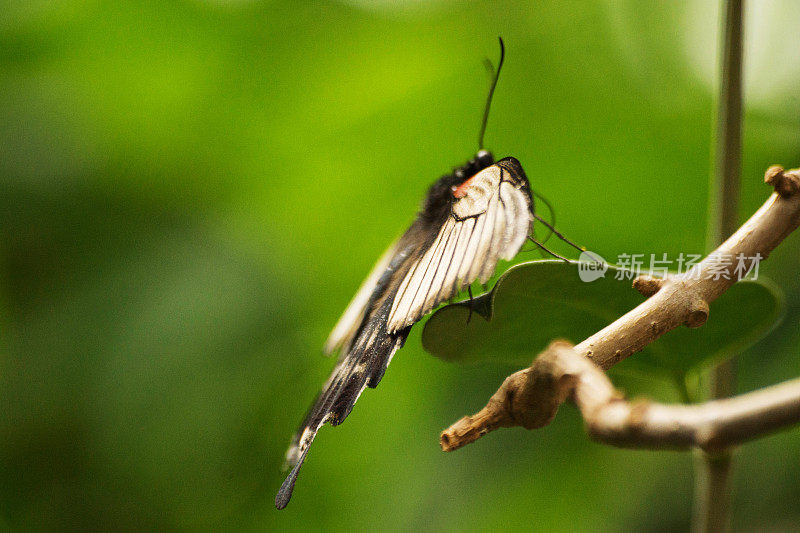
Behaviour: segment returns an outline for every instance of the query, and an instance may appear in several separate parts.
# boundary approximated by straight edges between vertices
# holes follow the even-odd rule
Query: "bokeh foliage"
[[[22,529],[360,529],[373,524],[387,529],[669,530],[689,524],[692,461],[688,454],[623,451],[589,442],[576,412],[566,407],[552,426],[540,431],[505,430],[452,455],[438,450],[437,431],[481,405],[514,366],[503,364],[453,365],[424,354],[417,327],[376,391],[367,391],[343,427],[321,431],[287,511],[272,508],[286,442],[334,362],[317,357],[326,334],[380,251],[407,225],[430,181],[473,154],[487,80],[480,59],[495,56],[498,33],[506,40],[509,57],[494,102],[486,143],[498,156],[513,155],[522,162],[534,187],[557,206],[559,229],[609,259],[620,253],[698,253],[703,247],[712,109],[717,13],[712,2],[384,2],[304,2],[241,0],[124,1],[0,0],[0,241],[3,279],[0,306],[0,525]],[[747,216],[768,194],[759,177],[772,162],[800,166],[797,36],[798,6],[790,1],[755,4],[749,16],[742,216]],[[800,521],[800,437],[795,430],[743,447],[737,467],[733,522],[744,527],[785,528]],[[787,315],[780,328],[739,357],[742,391],[800,375],[800,279],[795,272],[800,240],[795,235],[761,267],[785,292]],[[632,393],[675,400],[666,382],[618,376],[616,383]]]

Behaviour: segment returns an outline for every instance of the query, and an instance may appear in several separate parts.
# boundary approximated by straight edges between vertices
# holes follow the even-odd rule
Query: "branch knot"
[[[783,197],[788,197],[800,193],[800,171],[796,170],[786,171],[779,165],[773,165],[766,170],[764,181],[773,187],[776,193]]]
[[[688,315],[685,322],[685,325],[690,328],[697,328],[705,324],[709,315],[709,304],[703,299],[698,298],[690,304]]]
[[[663,278],[658,278],[643,274],[634,279],[632,287],[645,297],[649,297],[657,293],[661,289],[665,282]]]

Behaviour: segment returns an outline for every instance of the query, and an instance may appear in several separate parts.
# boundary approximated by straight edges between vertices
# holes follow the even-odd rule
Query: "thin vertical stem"
[[[730,486],[731,454],[728,450],[712,455],[697,449],[695,453],[695,490],[692,531],[696,533],[715,532],[723,532],[730,530]]]
[[[742,120],[742,60],[743,0],[724,0],[725,5],[724,32],[722,46],[720,95],[718,101],[714,166],[711,184],[707,244],[708,250],[713,250],[737,229],[740,191]]]
[[[724,0],[724,12],[721,63],[721,79],[717,113],[715,156],[710,195],[707,247],[711,250],[735,231],[738,225],[738,214],[740,191],[742,120],[742,64],[743,34],[743,0]],[[730,527],[731,474],[732,456],[730,449],[713,455],[700,454],[696,463],[695,503],[693,525],[694,532],[715,532],[728,531]],[[732,358],[712,370],[710,378],[710,395],[714,398],[728,397],[736,392],[736,369]]]

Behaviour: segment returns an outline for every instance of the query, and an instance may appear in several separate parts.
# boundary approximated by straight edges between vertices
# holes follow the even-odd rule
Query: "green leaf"
[[[492,290],[475,298],[471,319],[469,300],[439,308],[426,323],[422,335],[423,348],[444,360],[462,362],[490,360],[525,365],[552,340],[559,338],[579,342],[615,320],[645,299],[631,287],[632,272],[611,266],[604,276],[592,282],[581,282],[576,264],[545,260],[516,264],[500,277]],[[712,304],[708,323],[699,329],[676,328],[625,362],[627,368],[664,376],[675,376],[734,355],[765,335],[778,322],[782,308],[780,292],[769,283],[745,280],[736,284]]]

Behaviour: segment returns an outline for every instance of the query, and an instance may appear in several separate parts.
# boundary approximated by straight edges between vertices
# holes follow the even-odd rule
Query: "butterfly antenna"
[[[491,79],[493,79],[495,75],[495,72],[493,64],[489,58],[484,58],[483,63],[485,67],[490,78]]]
[[[483,116],[481,127],[479,134],[479,150],[484,149],[484,135],[486,128],[493,95],[495,89],[499,78],[500,73],[504,60],[505,50],[503,41],[501,37],[498,37],[500,46],[500,59],[491,84],[486,103]],[[492,66],[490,62],[488,66]]]

